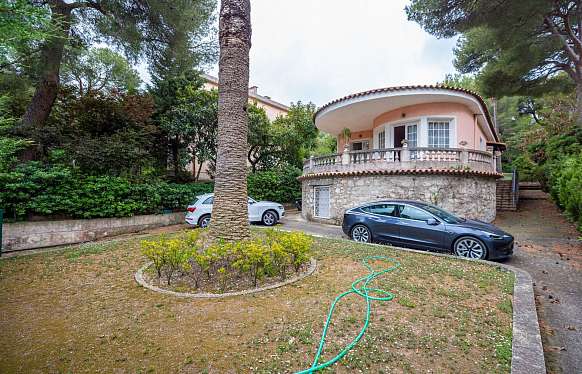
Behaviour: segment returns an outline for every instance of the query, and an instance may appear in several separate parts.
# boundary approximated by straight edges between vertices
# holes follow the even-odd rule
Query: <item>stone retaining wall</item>
[[[302,216],[306,219],[322,223],[341,224],[345,210],[363,203],[385,199],[407,199],[424,201],[441,207],[463,217],[477,219],[489,222],[495,220],[496,210],[496,178],[491,176],[459,175],[377,175],[339,176],[302,179]],[[330,218],[326,219],[314,217],[314,186],[330,186]]]
[[[3,225],[2,248],[3,252],[31,249],[86,242],[105,237],[135,232],[150,228],[170,225],[184,222],[185,213],[171,213],[156,215],[144,215],[120,218],[85,219],[52,221],[18,222]]]

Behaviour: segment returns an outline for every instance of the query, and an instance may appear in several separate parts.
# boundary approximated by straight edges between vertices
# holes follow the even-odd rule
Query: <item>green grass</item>
[[[389,302],[372,302],[371,323],[363,339],[345,358],[330,370],[373,372],[509,372],[511,360],[511,300],[513,275],[501,269],[478,263],[401,251],[385,246],[370,246],[340,240],[314,239],[314,255],[318,261],[317,272],[299,282],[279,289],[248,296],[213,300],[188,300],[162,295],[137,286],[132,275],[146,261],[139,252],[141,238],[89,244],[43,254],[0,261],[0,315],[0,328],[3,332],[0,347],[0,372],[182,372],[289,372],[310,367],[331,301],[340,293],[350,288],[353,280],[368,273],[359,261],[366,256],[377,255],[393,257],[401,262],[401,268],[375,280],[371,286],[393,292],[396,298]],[[365,302],[352,294],[341,302],[331,325],[323,356],[324,360],[332,357],[359,332],[365,315]]]

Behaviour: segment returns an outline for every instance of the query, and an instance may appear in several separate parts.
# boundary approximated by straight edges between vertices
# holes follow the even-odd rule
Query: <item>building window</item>
[[[407,129],[407,134],[406,138],[408,142],[408,147],[411,148],[416,148],[417,146],[417,125],[415,124],[416,125],[411,125],[407,126],[406,131]]]
[[[352,142],[352,151],[365,151],[369,149],[369,141],[367,140],[363,141],[356,141]]]
[[[330,218],[330,186],[318,186],[314,188],[314,216],[320,218]]]
[[[386,144],[385,141],[385,130],[382,130],[382,131],[378,133],[378,148],[380,149],[384,149]]]
[[[428,146],[431,148],[449,148],[450,130],[450,121],[428,121]]]

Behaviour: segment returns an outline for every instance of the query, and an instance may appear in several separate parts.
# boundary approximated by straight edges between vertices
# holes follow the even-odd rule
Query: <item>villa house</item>
[[[249,103],[252,103],[265,110],[265,112],[270,121],[274,120],[278,117],[287,115],[289,110],[288,106],[280,103],[272,99],[268,96],[258,95],[258,86],[253,86],[249,88],[248,95],[248,99]],[[201,77],[205,80],[204,87],[207,90],[218,89],[219,83],[218,78],[207,74],[201,74]],[[202,169],[200,173],[199,180],[203,181],[212,179],[208,170],[208,163],[204,162],[201,167]],[[198,172],[196,169],[198,166],[195,159],[187,165],[187,170],[191,171],[193,175]]]
[[[317,128],[336,137],[338,153],[309,159],[305,162],[303,174],[300,178],[302,185],[302,213],[305,219],[327,223],[340,224],[345,210],[364,202],[385,199],[415,199],[435,204],[462,216],[490,222],[496,217],[496,179],[501,176],[497,169],[497,159],[504,148],[483,99],[472,91],[444,86],[405,86],[379,89],[354,94],[329,102],[316,112],[314,119]]]

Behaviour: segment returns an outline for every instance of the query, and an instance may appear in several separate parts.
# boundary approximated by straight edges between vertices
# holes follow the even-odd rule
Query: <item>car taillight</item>
[[[196,209],[196,207],[188,207],[187,210],[189,212],[194,212]]]

